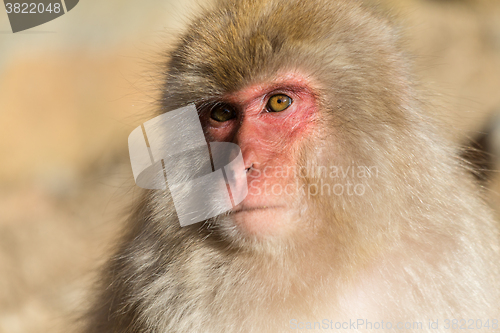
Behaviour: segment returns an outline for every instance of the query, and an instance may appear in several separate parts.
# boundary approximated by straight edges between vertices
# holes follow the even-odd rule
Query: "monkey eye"
[[[211,110],[210,114],[210,118],[218,122],[225,122],[230,120],[236,118],[236,113],[234,109],[228,105],[224,104],[216,104]]]
[[[288,96],[283,94],[277,94],[272,96],[271,96],[266,106],[268,112],[279,112],[283,111],[289,107],[292,103],[292,99]]]

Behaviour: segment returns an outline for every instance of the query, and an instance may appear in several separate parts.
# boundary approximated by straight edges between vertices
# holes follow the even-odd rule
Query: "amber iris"
[[[279,112],[283,111],[289,107],[292,103],[292,99],[288,96],[283,94],[279,94],[271,96],[267,104],[267,110],[270,112]]]
[[[210,115],[211,119],[212,119],[218,122],[225,122],[230,120],[236,118],[236,114],[235,110],[231,107],[227,105],[223,104],[218,104],[212,108]]]

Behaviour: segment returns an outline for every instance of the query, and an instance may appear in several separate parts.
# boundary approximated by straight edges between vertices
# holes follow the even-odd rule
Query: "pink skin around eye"
[[[238,144],[242,152],[245,166],[248,170],[247,177],[249,192],[245,200],[235,208],[232,215],[235,223],[245,233],[263,237],[283,232],[291,227],[286,221],[288,220],[286,207],[296,193],[293,171],[286,176],[278,171],[295,166],[297,156],[296,152],[302,140],[311,130],[318,115],[317,102],[313,87],[307,78],[296,73],[282,75],[270,82],[253,84],[240,91],[225,95],[221,100],[236,109],[236,117],[226,122],[218,122],[206,116],[202,122],[208,137],[209,141],[224,141]],[[292,98],[292,104],[282,112],[268,112],[266,106],[269,98],[277,94],[283,94]]]

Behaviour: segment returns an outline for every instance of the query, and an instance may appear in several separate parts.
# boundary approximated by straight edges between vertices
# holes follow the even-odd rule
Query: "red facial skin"
[[[297,150],[302,140],[311,129],[318,114],[316,98],[310,83],[304,76],[293,73],[280,76],[272,82],[254,84],[240,91],[225,95],[219,100],[230,105],[238,112],[236,118],[221,123],[211,119],[209,113],[202,117],[202,123],[210,141],[231,142],[240,146],[247,171],[248,194],[244,201],[237,205],[231,214],[236,225],[245,233],[262,237],[282,233],[291,227],[288,221],[286,208],[297,191],[293,169],[296,164]],[[280,112],[269,112],[266,107],[270,97],[277,94],[283,94],[292,98],[292,105]],[[278,175],[281,166],[284,174]]]

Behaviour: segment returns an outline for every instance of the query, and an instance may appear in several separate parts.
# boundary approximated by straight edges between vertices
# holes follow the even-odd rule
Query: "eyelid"
[[[306,91],[308,91],[302,87],[288,86],[279,86],[281,87],[277,87],[269,92],[264,97],[266,101],[271,97],[274,95],[279,94],[283,94],[288,96],[293,99],[292,100],[298,97],[302,93]]]
[[[218,106],[226,106],[233,110],[237,115],[239,113],[239,109],[232,104],[221,101],[217,101],[212,103],[207,103],[200,107],[199,109],[199,113],[200,117],[210,117],[211,112]]]
[[[294,92],[283,89],[276,89],[278,90],[274,90],[266,94],[264,99],[266,102],[267,103],[271,97],[275,96],[276,95],[285,95],[292,99],[293,100],[295,96]]]

